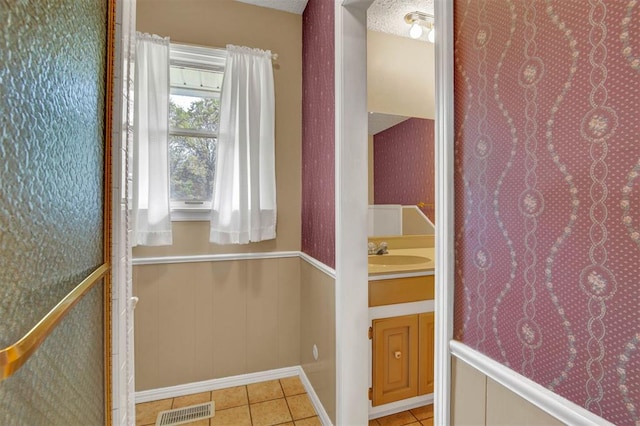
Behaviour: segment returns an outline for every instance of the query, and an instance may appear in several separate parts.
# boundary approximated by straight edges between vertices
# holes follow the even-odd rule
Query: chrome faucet
[[[388,247],[386,242],[381,242],[377,244],[373,242],[369,242],[368,245],[368,254],[371,255],[380,255],[387,254],[388,252]]]

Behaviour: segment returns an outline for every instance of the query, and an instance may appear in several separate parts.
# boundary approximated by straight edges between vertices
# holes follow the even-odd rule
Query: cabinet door
[[[373,369],[372,376],[373,380],[372,405],[375,406],[411,397],[417,396],[418,388],[418,315],[405,316],[373,320]]]
[[[434,312],[419,314],[419,384],[418,395],[433,393],[434,387]]]

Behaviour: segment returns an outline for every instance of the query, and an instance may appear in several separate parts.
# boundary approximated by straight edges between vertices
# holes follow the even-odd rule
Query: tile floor
[[[299,377],[290,377],[281,379],[212,391],[138,404],[136,406],[136,426],[155,425],[157,414],[161,411],[193,405],[215,400],[215,417],[187,424],[195,426],[219,426],[223,425],[234,426],[263,426],[282,425],[311,426],[322,425]]]
[[[157,414],[162,411],[189,406],[215,400],[215,417],[187,424],[195,426],[268,426],[276,425],[320,426],[321,423],[299,377],[291,377],[275,380],[172,398],[136,404],[136,426],[155,425]],[[433,426],[433,406],[429,405],[368,421],[370,426]]]

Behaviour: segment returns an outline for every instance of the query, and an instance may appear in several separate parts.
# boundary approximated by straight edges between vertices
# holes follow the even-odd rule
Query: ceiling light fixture
[[[420,24],[416,22],[411,25],[409,32],[410,37],[414,39],[417,39],[421,37],[423,33],[423,28]]]
[[[435,41],[434,16],[423,12],[415,11],[406,14],[404,18],[405,22],[410,25],[409,34],[411,38],[418,39],[422,37],[423,33],[423,28],[427,28],[429,32],[427,36],[427,40],[432,43]]]

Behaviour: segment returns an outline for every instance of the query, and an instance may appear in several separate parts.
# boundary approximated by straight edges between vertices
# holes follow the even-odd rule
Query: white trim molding
[[[303,384],[308,395],[323,425],[328,426],[332,425],[330,418],[327,413],[301,366],[293,366],[284,368],[240,375],[167,387],[136,392],[135,397],[135,402],[140,403],[178,397],[187,395],[239,386],[247,385],[260,382],[298,376]]]
[[[226,388],[246,385],[259,382],[279,379],[299,375],[301,368],[297,366],[283,368],[221,378],[166,387],[136,392],[136,403],[140,403],[154,401],[162,399],[173,398],[191,394],[222,389]]]
[[[368,326],[368,274],[367,253],[364,249],[367,245],[367,214],[368,210],[367,189],[368,183],[367,160],[368,156],[366,64],[366,11],[371,0],[334,0],[335,82],[335,237],[336,280],[335,289],[336,340],[336,423],[340,425],[353,425],[366,424],[368,417],[368,373],[365,359],[369,345],[366,333]]]
[[[435,44],[435,139],[436,159],[435,163],[436,187],[436,251],[435,306],[434,425],[451,425],[451,361],[448,344],[453,335],[453,312],[455,276],[454,271],[454,165],[454,142],[455,138],[454,119],[454,82],[453,49],[454,37],[453,12],[454,2],[447,0],[434,0],[435,24],[438,31]]]
[[[111,330],[112,348],[111,371],[106,373],[111,375],[112,426],[135,424],[135,402],[134,339],[133,332],[134,318],[133,307],[130,302],[132,294],[132,278],[129,270],[131,259],[130,239],[125,237],[128,230],[130,206],[126,190],[127,182],[125,170],[129,161],[130,147],[128,143],[131,113],[129,108],[133,108],[133,52],[135,45],[136,0],[121,0],[116,2],[115,21],[115,55],[113,67],[113,107],[111,159],[112,163],[112,209],[113,214],[111,226],[112,240],[112,283]]]
[[[592,426],[613,426],[613,424],[580,406],[555,393],[509,368],[460,342],[453,340],[448,344],[452,355],[465,362],[485,375],[559,420],[560,422],[571,425]]]
[[[369,408],[369,420],[375,419],[389,415],[409,410],[427,405],[433,403],[433,394],[427,394],[398,401],[391,403]]]
[[[332,268],[323,263],[309,255],[303,252],[298,252],[301,259],[305,261],[313,266],[330,277],[335,280],[336,276],[335,269]]]
[[[372,307],[369,308],[369,320],[371,320],[399,316],[417,314],[428,312],[434,312],[434,308],[435,304],[433,300],[425,300],[423,301],[395,304]]]
[[[311,401],[318,415],[323,426],[331,426],[332,424],[331,420],[309,380],[305,373],[303,368],[299,365],[299,377],[304,386]]]
[[[135,258],[131,261],[134,266],[139,265],[164,264],[183,263],[208,262],[243,260],[273,259],[276,258],[282,258],[301,257],[302,253],[298,251],[284,251],[280,252],[268,252],[246,253],[212,254],[198,255],[168,256]]]
[[[207,209],[203,208],[195,209],[176,208],[171,209],[171,222],[192,221],[202,221],[209,222],[211,217],[211,208]]]
[[[374,281],[392,279],[416,277],[435,275],[435,273],[432,269],[431,271],[408,272],[406,273],[395,273],[379,275],[373,275],[369,276],[368,281]]]
[[[225,254],[186,255],[182,256],[168,256],[133,258],[132,262],[133,266],[142,265],[167,264],[205,262],[214,262],[227,261],[248,260],[271,259],[298,257],[310,264],[333,279],[336,277],[335,269],[328,266],[318,260],[303,252],[297,251],[284,251],[280,252],[235,253]],[[386,278],[394,278],[392,275]]]

